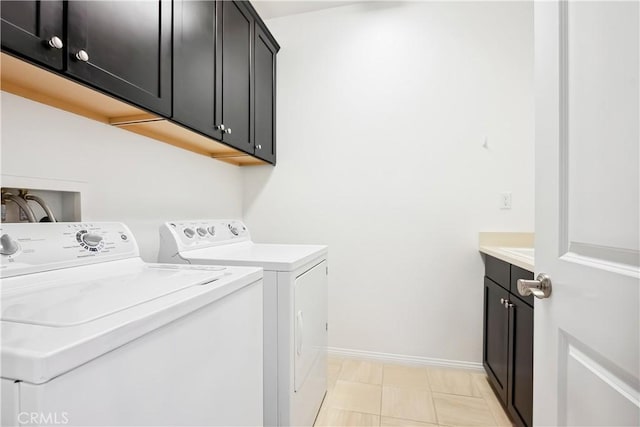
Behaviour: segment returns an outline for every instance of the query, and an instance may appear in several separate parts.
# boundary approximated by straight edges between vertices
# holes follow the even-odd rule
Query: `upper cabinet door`
[[[171,51],[172,9],[170,0],[159,1],[68,1],[68,32],[67,36],[69,57],[67,72],[77,78],[97,88],[144,108],[169,117],[171,110]]]
[[[276,160],[275,133],[276,87],[276,55],[279,48],[277,44],[260,25],[256,24],[254,43],[254,135],[255,156],[274,164]]]
[[[216,93],[215,89],[216,59],[216,3],[211,1],[178,0],[173,2],[173,120],[219,140],[223,138],[216,120]]]
[[[223,137],[216,121],[215,106],[216,93],[215,89],[216,57],[216,3],[211,1],[176,0],[174,4],[173,15],[174,35],[173,66],[173,120],[219,140]]]
[[[63,66],[64,37],[63,24],[63,1],[31,1],[21,0],[19,1],[2,1],[1,8],[1,38],[2,48],[17,54],[35,62],[60,70]]]
[[[225,129],[223,137],[223,142],[253,155],[252,122],[252,79],[251,52],[252,32],[254,19],[243,2],[235,1],[219,1],[218,6],[218,43],[220,66],[216,80],[221,90],[217,91],[217,104],[221,109],[221,116],[216,122],[224,125]]]

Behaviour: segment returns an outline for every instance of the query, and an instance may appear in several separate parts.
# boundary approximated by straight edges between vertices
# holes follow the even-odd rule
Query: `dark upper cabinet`
[[[218,122],[220,113],[216,114],[216,67],[217,63],[216,52],[216,2],[210,1],[200,1],[180,0],[174,2],[174,14],[173,18],[174,32],[173,91],[173,120],[221,141],[222,135]]]
[[[533,346],[534,316],[533,301],[518,294],[515,286],[518,279],[533,279],[533,273],[493,257],[486,255],[485,260],[486,271],[484,281],[484,312],[483,363],[491,384],[513,420],[518,427],[532,427],[533,391]]]
[[[278,45],[268,32],[256,22],[254,42],[254,138],[255,156],[274,164],[276,160],[275,131],[276,93],[276,55],[279,49]]]
[[[59,70],[63,68],[64,42],[63,15],[63,1],[33,1],[21,0],[19,1],[2,1],[0,8],[1,12],[1,43],[3,49],[37,63]]]
[[[508,382],[509,315],[504,303],[509,297],[508,292],[488,278],[485,278],[484,289],[484,320],[483,363],[487,373],[491,379],[498,394],[504,402],[506,399]]]
[[[218,90],[216,92],[216,123],[221,124],[224,128],[223,142],[253,155],[252,114],[253,97],[252,92],[252,68],[251,53],[254,18],[245,2],[237,1],[220,1],[216,3],[218,8],[217,19],[217,57],[219,66],[216,67],[216,82]]]
[[[166,116],[170,116],[172,87],[171,69],[172,53],[172,5],[170,0],[155,1],[71,1],[67,3],[67,73],[88,84],[139,106]]]

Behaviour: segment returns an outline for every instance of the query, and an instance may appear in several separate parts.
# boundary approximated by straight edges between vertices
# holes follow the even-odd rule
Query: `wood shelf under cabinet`
[[[7,54],[3,52],[0,59],[0,89],[13,94],[132,132],[184,149],[228,163],[240,166],[269,164],[259,159],[183,127],[171,121],[121,101]]]

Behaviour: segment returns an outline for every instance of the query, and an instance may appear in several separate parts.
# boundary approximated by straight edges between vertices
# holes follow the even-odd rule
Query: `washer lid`
[[[0,320],[14,322],[56,327],[69,327],[93,321],[150,301],[188,288],[213,282],[226,273],[219,267],[215,270],[186,266],[182,267],[170,265],[141,265],[133,271],[129,268],[120,269],[117,262],[112,264],[109,272],[85,271],[92,274],[70,274],[66,277],[49,277],[45,274],[39,274],[39,279],[30,284],[3,289],[1,296],[1,311]]]

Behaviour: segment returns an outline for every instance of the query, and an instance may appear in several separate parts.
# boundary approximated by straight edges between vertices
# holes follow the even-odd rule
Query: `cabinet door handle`
[[[58,37],[56,36],[52,36],[47,42],[48,46],[55,49],[62,49],[64,45],[63,44],[62,40]]]
[[[224,124],[222,124],[214,126],[214,130],[218,131],[218,130],[223,132],[225,131],[225,127]]]
[[[87,62],[89,61],[89,57],[88,53],[84,50],[80,50],[75,54],[75,58],[80,61],[83,62]]]
[[[231,128],[227,128],[224,132],[228,134],[231,134],[232,133],[232,129]]]
[[[260,144],[258,145],[257,146],[258,149],[262,149],[261,145]]]

